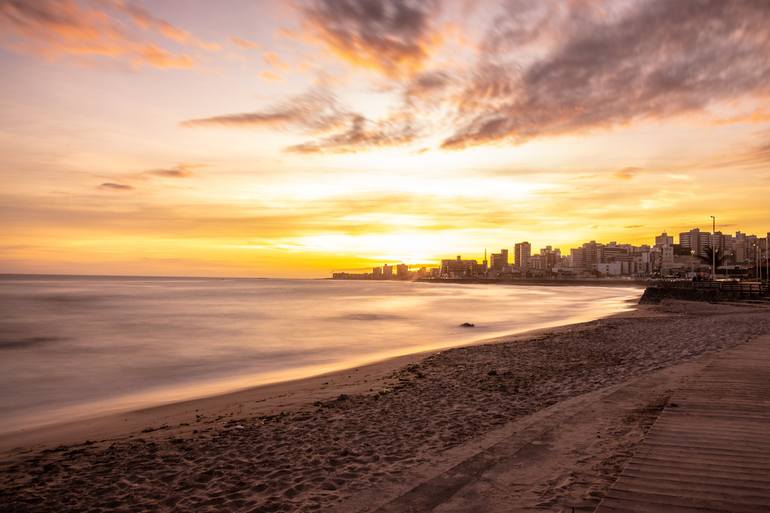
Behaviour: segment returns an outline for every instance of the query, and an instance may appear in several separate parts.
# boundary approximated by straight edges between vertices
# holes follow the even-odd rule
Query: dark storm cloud
[[[429,51],[434,35],[431,21],[437,16],[438,2],[432,0],[424,1],[396,0],[315,0],[306,3],[302,9],[308,29],[324,44],[341,58],[357,65],[374,68],[392,77],[401,76],[420,69],[429,56]]]
[[[762,0],[653,0],[639,3],[618,15],[563,17],[563,25],[550,31],[561,34],[557,43],[549,53],[519,69],[492,64],[482,67],[465,90],[457,122],[461,127],[442,144],[446,148],[457,148],[505,139],[518,141],[537,136],[573,132],[621,123],[644,117],[663,117],[703,108],[713,101],[735,98],[750,93],[770,91],[770,2]],[[506,37],[524,41],[534,35],[500,30],[491,48],[506,48]]]

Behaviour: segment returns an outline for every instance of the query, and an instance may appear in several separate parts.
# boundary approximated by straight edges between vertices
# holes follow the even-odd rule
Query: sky
[[[721,231],[770,232],[770,3],[763,0],[518,0],[502,1],[316,0],[281,2],[254,0],[35,0],[0,0],[0,273],[34,273],[316,277],[389,263],[430,264],[459,254],[473,259],[526,240],[536,249],[548,244],[566,251],[587,240],[650,243],[655,234],[709,227],[714,214]]]

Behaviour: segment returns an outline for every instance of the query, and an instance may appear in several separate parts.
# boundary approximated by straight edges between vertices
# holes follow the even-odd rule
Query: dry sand
[[[565,511],[590,507],[612,481],[675,385],[697,369],[703,356],[770,332],[770,310],[764,307],[669,302],[625,315],[542,332],[522,339],[452,349],[428,356],[403,358],[322,377],[27,433],[0,440],[5,450],[0,468],[0,511],[370,511],[382,506],[382,511],[492,511],[482,498],[491,497],[507,511]],[[497,482],[510,483],[503,491],[489,484]]]

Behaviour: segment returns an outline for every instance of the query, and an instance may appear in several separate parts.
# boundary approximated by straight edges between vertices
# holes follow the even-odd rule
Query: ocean
[[[389,357],[460,345],[513,333],[595,319],[630,308],[643,291],[633,287],[526,286],[313,280],[34,276],[6,276],[0,278],[0,433],[237,390],[251,386],[294,379],[377,361]],[[474,328],[459,327],[464,322],[474,323]]]

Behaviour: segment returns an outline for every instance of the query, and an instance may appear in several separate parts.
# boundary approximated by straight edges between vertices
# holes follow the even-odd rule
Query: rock
[[[473,323],[465,322],[461,324],[460,327],[475,327],[475,325]]]

